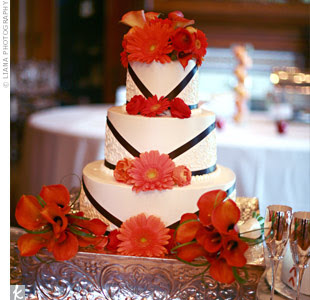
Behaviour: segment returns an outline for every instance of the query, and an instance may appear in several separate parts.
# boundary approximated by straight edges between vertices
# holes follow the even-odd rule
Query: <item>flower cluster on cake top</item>
[[[248,248],[248,244],[256,244],[257,240],[243,237],[238,231],[237,223],[240,217],[240,211],[235,202],[228,199],[226,191],[216,190],[207,192],[200,197],[197,204],[199,210],[198,214],[186,213],[181,216],[178,227],[174,229],[167,228],[159,217],[151,215],[147,216],[143,213],[131,217],[122,223],[121,227],[110,232],[106,231],[109,226],[98,219],[91,219],[84,217],[83,212],[73,211],[72,207],[77,198],[70,204],[70,195],[65,186],[58,184],[43,187],[39,196],[23,195],[16,206],[15,216],[18,224],[24,228],[27,233],[21,236],[17,243],[21,256],[35,256],[43,247],[53,254],[54,258],[58,261],[68,260],[75,256],[79,250],[94,252],[126,255],[144,257],[175,258],[187,264],[200,267],[205,266],[204,275],[209,269],[209,274],[216,280],[223,283],[231,283],[235,280],[242,282],[241,274],[247,273],[243,268],[246,263],[245,252]],[[162,164],[169,163],[161,156]],[[194,260],[199,257],[199,261]]]
[[[200,30],[192,26],[196,22],[192,20],[185,19],[182,12],[178,11],[170,12],[167,17],[161,13],[153,12],[147,12],[141,11],[131,11],[127,13],[122,17],[121,22],[131,27],[127,34],[125,34],[122,42],[123,50],[121,53],[121,61],[123,66],[127,68],[128,62],[139,61],[137,62],[149,63],[156,61],[162,63],[168,63],[177,59],[185,69],[190,59],[195,59],[198,66],[200,66],[206,53],[207,43],[207,39],[204,33]]]

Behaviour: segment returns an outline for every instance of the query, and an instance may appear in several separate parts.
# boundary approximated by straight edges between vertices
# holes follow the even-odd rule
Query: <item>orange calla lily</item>
[[[212,214],[212,223],[215,228],[221,233],[225,233],[224,234],[235,231],[234,228],[240,218],[240,211],[238,207],[234,201],[230,199],[228,199],[228,200],[219,204],[214,210]]]
[[[227,197],[227,193],[225,191],[219,190],[214,190],[206,193],[201,196],[198,201],[197,205],[199,209],[199,218],[202,224],[205,226],[211,225],[212,222],[211,217],[213,210]]]
[[[146,21],[149,22],[151,20],[158,18],[158,17],[160,14],[161,13],[153,12],[146,12],[145,15]]]
[[[52,251],[54,256],[56,260],[61,261],[67,260],[75,256],[78,251],[79,246],[77,237],[71,233],[67,231],[63,231],[65,232],[62,232],[60,237],[58,241],[54,244],[53,251]]]
[[[243,267],[246,263],[246,259],[244,255],[245,251],[248,249],[248,245],[244,242],[240,240],[240,238],[236,235],[232,235],[224,237],[224,245],[222,255],[230,266],[241,267]]]
[[[51,234],[24,234],[19,238],[17,243],[21,256],[31,256],[36,254],[41,248],[46,247],[48,243],[48,239],[51,237]]]
[[[202,225],[201,224],[197,219],[199,218],[193,213],[185,213],[181,218],[179,227],[177,228],[175,238],[176,242],[183,244],[191,241],[194,239],[197,232]]]
[[[193,243],[179,248],[177,250],[177,255],[179,258],[188,262],[190,262],[194,260],[196,258],[208,255],[208,254],[202,246],[197,243]]]
[[[221,234],[216,230],[209,231],[204,228],[202,228],[197,232],[196,237],[197,242],[203,246],[205,250],[211,253],[217,253],[222,247],[223,243]]]
[[[190,20],[185,18],[184,17],[183,13],[180,11],[173,11],[168,14],[168,18],[173,22],[173,26],[174,28],[181,27],[185,27],[191,25],[192,25],[196,22],[194,20]]]
[[[123,15],[123,16],[120,22],[131,27],[137,26],[143,28],[144,24],[146,23],[146,19],[145,15],[144,10],[140,10],[138,11],[131,11]]]
[[[93,235],[99,236],[104,235],[107,229],[108,225],[103,222],[99,219],[94,219],[90,220],[84,219],[74,218],[74,215],[68,215],[68,219],[69,223],[80,227],[81,228],[86,230],[90,233],[95,234]]]
[[[23,227],[28,230],[37,230],[48,223],[46,219],[41,215],[42,206],[39,203],[36,197],[29,195],[23,195],[17,204],[15,212],[15,217],[19,225]]]
[[[64,185],[58,184],[59,185],[55,185],[43,186],[40,192],[40,195],[46,203],[47,204],[56,204],[62,209],[65,214],[69,212],[70,210],[69,204],[70,200],[70,194],[68,190]]]
[[[41,214],[46,220],[49,223],[53,226],[53,231],[55,235],[56,238],[59,238],[60,234],[66,229],[68,224],[68,220],[67,218],[62,211],[60,207],[54,204],[49,204],[51,205],[47,205],[41,210]]]
[[[227,283],[229,284],[235,281],[234,275],[233,274],[232,267],[228,265],[225,259],[221,257],[219,259],[215,260],[211,263],[211,268],[210,266],[209,272],[213,279],[214,279],[219,282],[223,283]]]

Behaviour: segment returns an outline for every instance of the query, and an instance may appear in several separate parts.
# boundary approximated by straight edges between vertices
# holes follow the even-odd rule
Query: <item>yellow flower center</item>
[[[156,48],[156,45],[152,44],[149,49],[152,53]]]
[[[156,104],[152,106],[151,107],[151,111],[155,111],[159,109],[160,108],[160,104]]]
[[[157,178],[158,176],[158,171],[156,169],[152,168],[148,170],[147,169],[146,176],[147,178],[151,180]]]
[[[197,39],[195,43],[196,44],[196,48],[199,49],[201,48],[201,42]]]
[[[141,243],[143,243],[147,242],[147,239],[144,237],[143,236],[140,240]]]

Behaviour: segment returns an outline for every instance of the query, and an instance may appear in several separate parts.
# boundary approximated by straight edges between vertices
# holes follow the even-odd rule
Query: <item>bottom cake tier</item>
[[[218,165],[216,171],[206,176],[195,176],[190,185],[182,187],[174,187],[173,189],[161,191],[156,190],[137,193],[133,191],[131,186],[116,181],[113,176],[103,171],[103,161],[95,161],[87,165],[83,171],[83,188],[85,195],[80,198],[80,208],[90,217],[100,217],[108,221],[110,225],[110,230],[120,226],[124,221],[133,216],[143,213],[160,217],[164,224],[172,228],[176,226],[182,215],[189,212],[194,213],[198,211],[197,202],[201,195],[209,191],[218,189],[226,191],[231,199],[236,200],[236,194],[235,184],[236,178],[234,172],[228,168]]]

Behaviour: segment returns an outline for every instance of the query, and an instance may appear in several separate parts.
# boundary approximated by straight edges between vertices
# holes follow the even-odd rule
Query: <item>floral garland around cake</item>
[[[122,182],[133,186],[132,190],[136,192],[155,190],[159,190],[172,189],[174,185],[183,186],[189,185],[191,181],[191,172],[185,165],[176,166],[168,154],[161,154],[157,151],[153,150],[149,152],[141,153],[140,156],[133,159],[127,158],[118,161],[114,173],[114,177],[118,182]]]
[[[192,26],[196,21],[184,18],[183,12],[177,11],[170,12],[167,17],[161,13],[153,12],[144,12],[144,10],[138,11],[131,11],[127,13],[122,17],[121,22],[131,27],[127,34],[125,34],[122,42],[123,50],[121,53],[121,60],[122,64],[126,69],[128,66],[128,62],[136,61],[144,63],[150,63],[154,61],[162,63],[168,63],[175,60],[179,61],[185,69],[190,59],[195,59],[198,66],[200,66],[206,53],[207,45],[207,39],[204,33]]]
[[[136,115],[140,114],[147,117],[152,117],[159,116],[169,109],[170,113],[172,117],[184,119],[185,118],[189,118],[191,115],[191,111],[189,107],[185,103],[183,99],[179,98],[175,98],[170,100],[162,96],[159,100],[157,95],[152,96],[147,99],[140,95],[135,95],[126,105],[126,109],[127,113],[132,115]]]
[[[237,223],[240,217],[240,211],[235,202],[227,198],[226,192],[219,190],[210,191],[201,196],[197,204],[199,211],[198,215],[191,213],[182,214],[178,227],[174,230],[167,228],[158,216],[147,216],[143,213],[130,218],[123,223],[120,228],[110,232],[106,231],[108,226],[100,220],[85,218],[83,212],[73,211],[72,207],[77,198],[70,204],[70,194],[64,185],[57,185],[43,186],[39,196],[23,195],[18,202],[15,213],[16,221],[28,232],[19,238],[17,244],[21,256],[31,256],[35,255],[40,259],[38,253],[43,247],[53,254],[55,260],[60,261],[68,260],[75,256],[79,250],[84,251],[145,257],[175,258],[187,264],[197,267],[206,267],[201,274],[203,280],[207,270],[216,281],[224,283],[231,283],[236,280],[243,283],[246,279],[246,260],[244,254],[250,244],[255,244],[261,239],[251,239],[243,237],[238,231]],[[259,224],[257,230],[261,231]],[[242,279],[241,273],[245,275]]]

